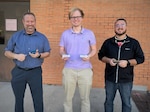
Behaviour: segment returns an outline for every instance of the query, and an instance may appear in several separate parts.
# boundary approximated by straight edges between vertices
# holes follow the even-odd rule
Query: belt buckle
[[[22,68],[27,71],[29,70],[32,70],[32,68]]]

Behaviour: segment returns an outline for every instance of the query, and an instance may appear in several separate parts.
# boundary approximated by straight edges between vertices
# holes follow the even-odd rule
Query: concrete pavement
[[[64,92],[64,91],[62,86],[54,85],[43,85],[44,99],[44,112],[64,112],[63,110]],[[15,101],[11,86],[12,85],[8,82],[0,82],[0,112],[14,112],[14,107]],[[90,97],[91,103],[91,112],[104,112],[104,106],[105,94],[105,90],[101,88],[92,88]],[[25,112],[34,112],[33,104],[32,99],[29,88],[27,85],[24,102],[24,108]],[[80,101],[78,89],[76,89],[75,95],[73,99],[73,112],[80,112]],[[118,92],[117,94],[114,103],[114,112],[121,112],[121,102],[120,97]],[[132,112],[139,112],[133,100],[131,100],[132,106]]]

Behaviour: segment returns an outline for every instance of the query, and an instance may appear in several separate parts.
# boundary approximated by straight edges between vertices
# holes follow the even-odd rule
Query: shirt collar
[[[82,27],[82,28],[79,34],[83,34],[84,30],[86,29]],[[72,34],[76,34],[71,27],[70,30],[71,30]]]
[[[128,39],[128,35],[127,34],[125,38],[124,39],[125,44],[126,43],[130,42],[129,37]],[[115,43],[116,43],[116,39],[117,40],[115,35],[112,39],[112,42]]]
[[[24,28],[23,33],[25,35],[36,36],[37,34],[36,28],[35,31],[33,34],[27,34]]]

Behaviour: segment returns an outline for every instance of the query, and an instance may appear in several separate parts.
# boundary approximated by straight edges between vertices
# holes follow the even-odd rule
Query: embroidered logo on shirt
[[[130,48],[125,48],[125,50],[130,50]]]

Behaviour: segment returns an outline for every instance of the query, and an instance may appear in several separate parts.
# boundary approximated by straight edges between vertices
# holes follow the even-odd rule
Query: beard
[[[125,34],[126,33],[126,29],[124,32],[120,33],[119,33],[116,31],[115,30],[116,35],[121,36]]]

